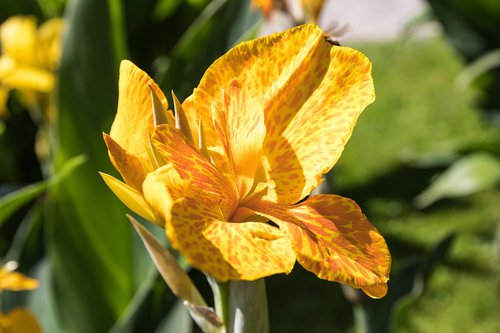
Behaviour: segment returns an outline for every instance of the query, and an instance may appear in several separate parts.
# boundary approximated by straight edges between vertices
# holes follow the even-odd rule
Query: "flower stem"
[[[214,305],[216,313],[224,323],[225,333],[269,333],[268,310],[265,283],[264,279],[260,279],[255,281],[238,281],[220,282],[210,276],[206,276],[209,282],[214,295]]]
[[[265,279],[261,279],[254,281],[229,281],[229,324],[228,333],[251,333],[255,332],[264,333],[269,333],[269,325],[267,301],[265,283]]]
[[[229,318],[229,282],[221,282],[212,277],[207,275],[207,279],[211,287],[214,297],[214,305],[216,313],[223,322],[227,333],[231,332],[228,328]]]

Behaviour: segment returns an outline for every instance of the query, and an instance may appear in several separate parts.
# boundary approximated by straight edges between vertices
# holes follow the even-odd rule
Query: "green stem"
[[[265,283],[264,279],[260,279],[255,281],[238,281],[220,282],[210,276],[206,276],[209,282],[214,295],[214,300],[215,312],[224,323],[225,333],[269,333],[269,325],[267,301]]]
[[[211,287],[214,297],[214,302],[215,312],[223,322],[227,333],[231,332],[228,328],[229,320],[229,282],[221,282],[212,277],[207,275],[207,279]]]
[[[367,333],[369,332],[369,328],[368,319],[366,311],[360,303],[358,303],[353,305],[354,324],[356,333]]]
[[[269,323],[267,301],[265,283],[265,279],[261,279],[254,281],[229,281],[229,325],[227,333],[251,333],[256,332],[265,333],[269,333]]]

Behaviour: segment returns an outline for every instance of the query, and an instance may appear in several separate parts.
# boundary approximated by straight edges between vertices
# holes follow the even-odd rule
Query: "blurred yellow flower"
[[[42,331],[40,326],[37,320],[29,310],[22,308],[16,308],[7,313],[0,312],[0,333],[38,333]],[[34,279],[27,277],[20,273],[14,272],[17,267],[16,262],[8,262],[7,264],[0,268],[0,295],[4,289],[5,290],[18,291],[36,289],[39,283]]]
[[[319,16],[324,4],[324,0],[301,0],[301,4],[306,22],[315,23],[317,23]]]
[[[182,105],[174,96],[175,119],[162,92],[150,77],[130,62],[121,62],[118,110],[109,135],[105,136],[111,160],[124,179],[125,183],[103,173],[103,178],[116,195],[134,212],[164,228],[172,245],[195,267],[221,281],[234,280],[252,280],[278,273],[290,273],[296,261],[320,278],[343,283],[359,288],[372,297],[378,298],[386,294],[391,259],[385,240],[352,200],[334,195],[319,195],[306,198],[337,161],[361,112],[375,97],[369,60],[361,53],[350,48],[333,46],[325,40],[325,33],[316,25],[305,25],[282,33],[240,44],[221,57],[207,70],[198,86]]]
[[[10,18],[0,25],[0,44],[2,52],[0,56],[0,114],[5,111],[5,105],[8,91],[12,89],[18,89],[24,104],[28,107],[38,107],[39,100],[45,95],[49,94],[54,90],[55,80],[55,71],[58,67],[61,54],[61,37],[64,24],[63,20],[59,18],[52,19],[42,24],[37,31],[35,17],[14,16]]]
[[[273,8],[273,3],[275,3],[275,1],[271,0],[252,0],[251,3],[252,8],[260,10],[264,15],[264,16],[268,17],[270,14]]]
[[[266,18],[268,18],[273,10],[274,9],[280,10],[292,16],[295,21],[298,22],[317,23],[319,16],[324,4],[324,0],[256,0],[252,0],[251,3],[252,8],[259,10],[263,13]]]

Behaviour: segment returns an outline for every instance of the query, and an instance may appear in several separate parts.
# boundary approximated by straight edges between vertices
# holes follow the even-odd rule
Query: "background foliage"
[[[410,33],[393,42],[355,45],[372,59],[378,100],[364,112],[340,161],[328,178],[328,191],[354,198],[388,241],[394,259],[389,295],[376,302],[339,285],[322,281],[297,266],[291,275],[267,278],[272,332],[389,332],[500,332],[499,310],[500,272],[498,266],[500,251],[500,147],[498,90],[499,74],[494,55],[500,49],[500,6],[491,1],[431,2],[434,17],[443,23],[445,34],[425,40],[413,38]],[[41,22],[53,16],[64,16],[67,22],[57,99],[58,117],[50,126],[52,157],[46,165],[39,163],[33,149],[38,127],[13,94],[9,100],[10,116],[4,120],[0,143],[0,254],[3,261],[18,259],[22,271],[41,280],[41,288],[29,293],[6,293],[2,300],[5,310],[24,303],[36,313],[47,332],[192,332],[191,320],[161,281],[140,241],[125,218],[126,209],[105,186],[96,171],[113,172],[101,134],[109,129],[116,109],[118,63],[127,57],[151,74],[166,92],[173,89],[181,100],[189,95],[206,68],[236,42],[254,35],[262,17],[250,9],[247,1],[209,0],[106,0],[0,1],[0,22],[13,15],[34,15]],[[195,281],[208,296],[208,286],[201,273],[190,272]]]

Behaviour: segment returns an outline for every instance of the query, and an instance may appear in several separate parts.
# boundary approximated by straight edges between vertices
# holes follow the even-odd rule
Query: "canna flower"
[[[290,16],[296,23],[300,22],[317,23],[319,16],[324,4],[324,0],[255,0],[251,0],[251,7],[257,10],[260,10],[266,19],[269,19],[273,10],[281,11]]]
[[[5,314],[0,310],[0,332],[5,333],[37,333],[42,332],[37,320],[29,310],[22,308],[16,308]],[[3,290],[17,291],[34,289],[38,286],[38,282],[34,279],[27,277],[20,273],[14,271],[17,267],[17,263],[11,261],[2,267],[0,267],[0,296]]]
[[[350,48],[333,46],[326,41],[324,32],[316,25],[305,25],[287,31],[238,45],[212,64],[193,93],[181,104],[173,94],[175,117],[169,109],[166,98],[152,79],[129,61],[122,62],[120,72],[118,110],[109,135],[104,135],[111,160],[126,183],[103,173],[103,178],[116,195],[134,212],[164,228],[169,241],[193,266],[220,281],[235,280],[254,280],[274,274],[290,272],[296,261],[320,278],[360,288],[371,297],[378,298],[386,294],[391,259],[385,240],[352,200],[335,195],[308,196],[339,158],[360,113],[375,97],[369,60],[361,53]]]
[[[265,17],[269,17],[270,14],[273,9],[273,5],[275,1],[271,0],[252,0],[251,3],[251,7],[255,9],[260,10]]]
[[[2,52],[0,56],[0,114],[6,112],[5,106],[7,93],[13,89],[19,90],[23,104],[30,108],[40,108],[41,101],[53,91],[55,86],[55,71],[59,64],[61,53],[61,39],[64,23],[62,19],[57,18],[49,20],[41,25],[37,30],[35,17],[28,17],[16,16],[10,18],[0,25],[0,43]]]

